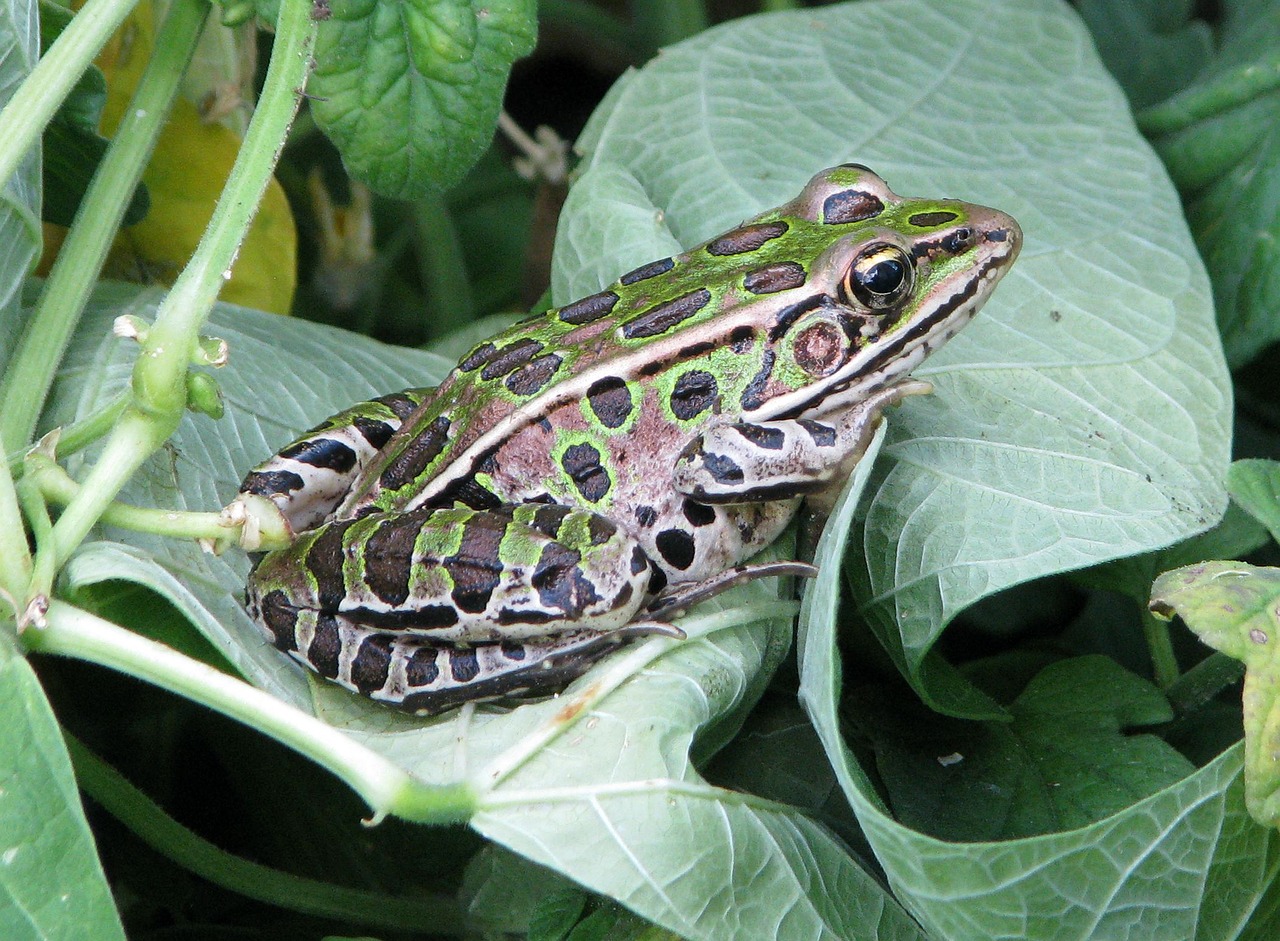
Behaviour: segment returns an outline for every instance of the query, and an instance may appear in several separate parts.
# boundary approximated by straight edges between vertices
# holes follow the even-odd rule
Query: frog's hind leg
[[[337,507],[363,469],[387,442],[407,417],[432,390],[420,388],[406,390],[354,405],[330,417],[251,470],[241,484],[238,496],[257,495],[272,500],[287,520],[295,533],[310,529],[324,521]]]
[[[603,516],[554,505],[521,503],[488,510],[423,508],[407,513],[382,513],[330,522],[304,534],[287,547],[264,555],[248,582],[247,608],[275,645],[345,687],[393,704],[434,711],[467,699],[508,695],[518,689],[543,689],[566,682],[626,638],[649,633],[672,633],[665,625],[631,623],[646,595],[653,567],[633,539]]]
[[[300,611],[285,639],[285,650],[327,679],[373,700],[422,715],[433,715],[468,702],[543,693],[558,689],[582,674],[626,639],[618,634],[585,630],[542,640],[482,643],[464,647],[439,643],[419,635],[373,629],[354,624],[343,617],[311,611]]]

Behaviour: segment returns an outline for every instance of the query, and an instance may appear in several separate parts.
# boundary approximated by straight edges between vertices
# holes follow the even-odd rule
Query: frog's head
[[[768,334],[776,361],[773,392],[756,415],[761,418],[790,415],[828,408],[886,385],[911,370],[973,318],[1019,253],[1022,235],[1016,220],[1000,211],[956,200],[903,198],[893,193],[881,178],[864,167],[850,164],[819,172],[796,199],[777,212],[790,221],[793,242],[807,242],[812,261],[804,287],[778,307]]]

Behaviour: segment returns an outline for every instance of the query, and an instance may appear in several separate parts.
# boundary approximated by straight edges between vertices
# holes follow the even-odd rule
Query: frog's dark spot
[[[769,294],[803,286],[806,282],[806,273],[803,265],[796,262],[782,262],[761,267],[744,275],[744,286],[747,291],[759,295]]]
[[[754,344],[755,332],[753,328],[748,326],[735,327],[728,337],[730,350],[734,353],[740,355],[750,351]]]
[[[670,407],[675,417],[681,420],[691,419],[715,405],[718,393],[718,386],[715,378],[711,373],[701,370],[691,370],[682,374],[676,381],[670,400]]]
[[[654,507],[646,505],[640,505],[635,508],[634,513],[638,523],[643,527],[647,528],[653,526],[657,520],[658,516],[657,512]]]
[[[621,276],[619,282],[624,285],[631,285],[652,278],[670,271],[674,266],[674,259],[670,257],[658,260],[639,267]]]
[[[568,507],[556,505],[540,506],[529,520],[528,525],[549,538],[555,539],[564,521],[571,511]]]
[[[670,529],[662,532],[657,535],[655,542],[657,549],[667,563],[674,568],[682,571],[688,569],[694,560],[695,550],[695,541],[691,534],[682,530]]]
[[[306,551],[304,565],[321,587],[314,606],[321,610],[336,611],[345,596],[345,586],[343,568],[345,557],[343,542],[345,534],[352,522],[346,521],[326,525]]]
[[[638,575],[646,569],[650,567],[650,561],[641,548],[637,546],[633,550],[630,566],[631,574]]]
[[[911,225],[922,228],[934,228],[952,222],[959,216],[955,213],[948,211],[930,211],[911,215],[907,220]]]
[[[281,650],[291,650],[296,648],[296,637],[295,630],[299,613],[297,607],[290,603],[288,596],[278,589],[269,592],[261,598],[258,609],[254,612],[261,622],[272,634],[274,646]]]
[[[884,208],[883,202],[874,194],[855,190],[846,190],[828,196],[823,205],[823,223],[828,224],[846,224],[870,219],[880,214]]]
[[[631,394],[624,380],[615,376],[608,376],[594,382],[587,391],[587,401],[598,420],[607,428],[617,428],[624,424],[632,412],[633,402]]]
[[[362,693],[369,694],[383,688],[386,683],[391,662],[393,638],[384,634],[372,634],[365,637],[351,662],[351,681]]]
[[[508,660],[517,661],[523,661],[526,657],[526,650],[523,644],[511,642],[501,642],[500,649],[502,653]]]
[[[668,579],[664,569],[653,564],[648,589],[648,593],[655,596],[660,594],[664,590],[668,583]]]
[[[412,688],[420,688],[429,686],[437,681],[439,674],[439,670],[436,662],[440,651],[436,646],[422,645],[416,648],[408,659],[406,665],[406,678],[408,685]]]
[[[607,472],[600,464],[601,453],[591,444],[581,443],[568,447],[561,460],[564,471],[573,481],[580,494],[588,501],[595,502],[604,497],[609,491],[612,482]]]
[[[754,446],[761,449],[779,451],[783,449],[785,442],[785,433],[778,428],[765,425],[746,423],[739,423],[732,426],[739,435]]]
[[[295,460],[300,463],[319,468],[329,469],[341,474],[349,471],[355,466],[357,458],[355,451],[348,444],[336,439],[327,437],[300,440],[280,452],[279,457]]]
[[[782,221],[746,225],[731,231],[709,242],[706,249],[708,253],[714,256],[727,256],[756,251],[767,242],[785,234],[788,229],[787,223]]]
[[[531,396],[542,390],[554,376],[562,361],[562,357],[557,354],[546,354],[533,360],[523,367],[509,375],[505,382],[507,389],[516,395]]]
[[[763,395],[775,363],[776,355],[772,349],[765,349],[762,358],[760,370],[744,390],[741,397],[741,404],[744,411],[751,411],[760,407],[765,400]]]
[[[604,291],[599,293],[586,297],[567,305],[559,310],[558,316],[561,321],[574,325],[584,325],[595,321],[610,314],[619,299],[619,295],[612,291]]]
[[[719,343],[710,341],[704,341],[689,345],[679,350],[675,358],[677,362],[683,362],[700,357],[719,348]]]
[[[471,372],[488,362],[497,351],[497,347],[491,342],[486,342],[476,347],[461,360],[458,365],[459,370],[463,372]]]
[[[696,527],[702,527],[715,522],[717,514],[714,507],[686,498],[683,503],[683,514],[690,523]]]
[[[706,452],[703,456],[703,463],[712,478],[718,483],[726,485],[740,484],[745,480],[743,470],[734,460],[726,455]]]
[[[497,350],[485,365],[480,375],[483,380],[492,380],[506,375],[529,362],[544,347],[541,342],[526,338],[512,342]]]
[[[451,599],[458,609],[467,613],[478,614],[484,612],[490,603],[493,592],[500,584],[503,565],[499,557],[499,549],[508,529],[504,518],[491,514],[478,514],[465,524],[456,553],[442,560],[443,567],[452,579]]]
[[[480,483],[471,475],[456,481],[442,491],[436,505],[446,506],[452,503],[459,503],[472,509],[481,510],[492,510],[502,505],[503,501],[491,490]]]
[[[453,680],[457,683],[464,684],[473,680],[479,673],[479,664],[475,649],[456,648],[447,652],[449,669]]]
[[[338,626],[334,615],[326,613],[318,613],[312,640],[305,653],[308,662],[324,677],[332,679],[338,676],[339,657],[342,647]]]
[[[622,587],[612,600],[611,607],[619,608],[629,603],[634,593],[634,591],[630,583],[624,583]]]
[[[450,423],[446,416],[438,416],[425,428],[411,439],[381,474],[379,481],[383,488],[395,491],[419,478],[441,452],[446,444]]]
[[[361,416],[354,419],[352,425],[371,447],[375,449],[381,449],[390,439],[394,431],[391,425],[386,422]]]
[[[602,545],[610,541],[617,533],[617,528],[613,522],[602,516],[593,513],[588,522],[588,532],[591,546],[597,546]]]
[[[409,596],[415,542],[421,528],[421,514],[388,517],[382,521],[366,542],[364,552],[364,582],[381,601],[392,607],[401,607]]]
[[[418,407],[419,402],[403,392],[396,392],[371,400],[386,407],[402,422]]]
[[[552,542],[544,547],[531,577],[531,585],[537,592],[540,601],[545,608],[553,612],[561,612],[566,619],[578,619],[587,607],[600,599],[590,581],[584,576],[580,566],[581,554],[561,544]]]
[[[647,338],[661,335],[694,315],[709,303],[711,296],[709,289],[701,288],[666,302],[655,306],[639,314],[622,326],[623,336],[627,339]]]
[[[816,421],[808,419],[799,419],[798,424],[810,435],[816,446],[823,448],[836,446],[837,441],[837,435],[834,428]]]
[[[304,484],[303,478],[295,472],[289,471],[255,471],[247,475],[240,488],[240,492],[269,497],[275,494],[287,494],[303,488]]]

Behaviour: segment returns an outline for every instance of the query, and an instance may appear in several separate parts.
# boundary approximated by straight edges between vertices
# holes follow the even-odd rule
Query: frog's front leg
[[[249,579],[248,607],[274,644],[338,683],[376,699],[420,711],[434,712],[463,701],[561,685],[607,653],[617,640],[643,633],[673,632],[663,624],[629,624],[644,600],[653,566],[635,541],[602,516],[552,505],[526,504],[487,510],[425,508],[408,513],[382,513],[328,523],[299,537],[291,546],[265,555]]]
[[[927,382],[907,380],[861,397],[847,405],[826,408],[816,417],[733,423],[714,426],[690,443],[677,460],[673,475],[675,489],[695,500],[712,504],[780,500],[837,489],[866,451],[883,410],[910,395],[928,394],[933,389]]]
[[[240,486],[239,496],[250,494],[268,498],[275,503],[295,533],[312,528],[329,517],[349,492],[355,480],[405,420],[432,390],[428,388],[406,390],[354,405],[330,417],[295,440],[249,472]]]

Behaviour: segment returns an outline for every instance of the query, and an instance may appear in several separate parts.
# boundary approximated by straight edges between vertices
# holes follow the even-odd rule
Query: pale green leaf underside
[[[789,197],[819,168],[846,161],[865,162],[903,193],[946,194],[1011,211],[1027,234],[1023,255],[978,319],[920,369],[938,393],[895,409],[884,465],[868,493],[862,549],[867,562],[859,597],[873,619],[897,624],[905,668],[913,675],[944,625],[963,607],[1012,583],[1157,548],[1209,527],[1223,512],[1231,401],[1227,374],[1215,332],[1208,284],[1164,171],[1132,125],[1124,98],[1096,58],[1090,39],[1070,11],[1056,2],[874,0],[730,23],[676,47],[619,84],[583,135],[587,169],[570,196],[558,235],[555,300],[596,289],[616,272],[703,239]],[[621,257],[601,259],[600,245]]]
[[[0,642],[0,822],[0,936],[9,941],[73,941],[84,938],[123,941],[124,936],[84,813],[59,727],[32,669],[7,640]]]

